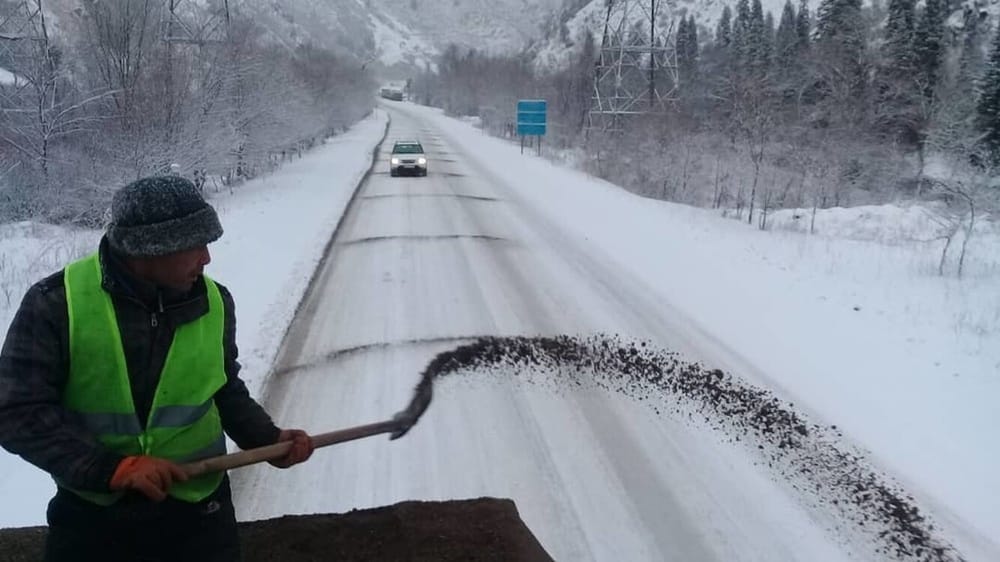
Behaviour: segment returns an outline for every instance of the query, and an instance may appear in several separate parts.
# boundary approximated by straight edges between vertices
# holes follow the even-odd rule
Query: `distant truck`
[[[396,101],[403,101],[403,93],[402,89],[393,87],[382,87],[380,90],[380,96],[383,98]]]

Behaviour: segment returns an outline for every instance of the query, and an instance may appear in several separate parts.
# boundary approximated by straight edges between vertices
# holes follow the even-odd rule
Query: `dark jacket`
[[[68,315],[63,275],[61,271],[37,283],[28,290],[11,324],[0,357],[0,445],[77,489],[107,492],[111,476],[123,456],[102,447],[75,416],[62,407],[61,399],[68,375],[69,351]],[[159,288],[133,276],[102,240],[100,247],[104,289],[111,294],[122,338],[134,403],[141,422],[145,424],[159,377],[177,326],[193,321],[208,312],[208,299],[202,278],[186,293]],[[224,430],[239,447],[246,449],[276,442],[280,431],[261,407],[250,396],[238,373],[234,302],[228,290],[219,284],[225,310],[224,350],[227,384],[214,396]]]

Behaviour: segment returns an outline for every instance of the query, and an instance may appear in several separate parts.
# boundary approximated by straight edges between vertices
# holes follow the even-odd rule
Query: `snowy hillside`
[[[420,67],[433,63],[440,52],[451,43],[489,53],[510,53],[534,44],[540,67],[552,68],[564,64],[568,52],[581,43],[584,33],[589,31],[599,40],[607,12],[606,0],[246,0],[229,5],[234,18],[246,18],[265,31],[270,41],[290,49],[306,43],[328,48],[361,61],[377,61],[387,66],[402,64]],[[658,22],[665,28],[688,14],[694,16],[703,40],[712,36],[724,7],[729,4],[735,10],[735,0],[672,0],[660,3]],[[44,5],[51,25],[58,30],[74,19],[79,3],[69,0],[51,0]],[[204,21],[206,12],[218,3],[213,0],[200,0],[181,4],[188,22]],[[1000,12],[1000,0],[967,0],[961,3],[964,9],[977,9],[993,18]],[[629,22],[648,22],[650,0],[630,0]],[[779,19],[785,0],[762,0],[762,8]],[[807,0],[814,15],[820,0]],[[951,27],[961,27],[961,17],[950,20]]]
[[[265,27],[277,42],[293,45],[310,42],[345,52],[365,61],[374,59],[388,66],[401,63],[421,66],[432,61],[450,43],[487,52],[508,52],[518,50],[539,37],[543,26],[563,0],[409,0],[403,1],[363,0],[250,0],[237,9],[252,13],[256,22]]]
[[[413,33],[424,36],[440,49],[451,43],[488,52],[507,52],[521,48],[540,35],[543,25],[564,0],[419,0],[409,0],[402,2],[367,0],[366,4],[370,5],[373,15],[377,17],[392,17],[409,26]]]
[[[592,0],[585,2],[578,0],[566,0],[552,27],[538,45],[538,66],[545,68],[555,68],[565,64],[567,55],[577,45],[582,44],[584,34],[589,31],[599,42],[607,14],[607,0]],[[672,0],[665,2],[661,0],[658,15],[659,25],[665,29],[684,17],[692,14],[699,28],[699,36],[703,42],[713,37],[721,14],[728,4],[735,14],[737,0]],[[956,8],[948,24],[956,30],[962,27],[962,10],[976,10],[994,20],[1000,12],[1000,0],[966,0],[959,3],[952,3]],[[642,22],[648,25],[650,0],[632,0],[628,21],[634,24]],[[765,14],[771,12],[777,23],[786,0],[760,0]],[[821,0],[807,0],[806,2],[814,18]],[[798,9],[799,1],[793,0],[793,5]],[[871,5],[871,0],[864,0],[864,4]],[[882,2],[883,10],[887,2]]]
[[[431,62],[450,43],[487,52],[509,52],[518,50],[537,40],[563,0],[399,0],[246,0],[229,3],[233,20],[248,20],[263,30],[271,42],[292,49],[305,43],[321,46],[362,61],[376,60],[388,66],[400,63],[422,66]],[[51,0],[44,5],[48,20],[57,33],[68,31],[79,10],[79,3],[71,0]],[[183,21],[193,28],[206,21],[219,2],[213,0],[179,3]],[[165,12],[154,17],[165,18]]]

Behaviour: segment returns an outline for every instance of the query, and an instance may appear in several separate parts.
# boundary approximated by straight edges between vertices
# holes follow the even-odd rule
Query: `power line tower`
[[[665,24],[661,13],[662,0],[608,0],[599,56],[595,66],[592,101],[587,129],[608,132],[621,132],[629,118],[633,116],[664,112],[673,99],[677,83],[676,53],[673,43],[673,22]]]
[[[226,42],[229,37],[230,17],[229,0],[215,0],[208,2],[206,6],[202,6],[191,0],[166,0],[167,7],[162,24],[161,37],[163,41],[172,44],[193,44],[201,46]]]
[[[0,68],[6,65],[15,70],[19,70],[20,60],[25,54],[30,52],[33,44],[44,40],[43,30],[44,18],[39,0],[20,0],[3,2],[0,0],[0,6],[11,8],[5,13],[0,13]],[[12,80],[17,83],[16,74]]]
[[[218,46],[228,42],[230,35],[230,13],[229,0],[210,0],[203,4],[193,0],[165,0],[166,4],[160,31],[160,39],[167,44],[166,73],[164,84],[167,103],[164,124],[168,140],[173,138],[180,108],[174,106],[175,78],[174,72],[176,47],[183,53],[188,50],[182,46],[195,46],[199,54],[205,46]]]

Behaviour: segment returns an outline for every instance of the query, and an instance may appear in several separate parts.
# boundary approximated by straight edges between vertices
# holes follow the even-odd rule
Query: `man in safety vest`
[[[228,477],[218,473],[188,479],[179,464],[226,453],[226,434],[244,450],[286,440],[294,442],[287,456],[271,463],[283,469],[308,459],[314,447],[303,430],[278,428],[247,390],[238,373],[234,304],[229,291],[202,273],[210,258],[207,245],[223,235],[217,214],[188,180],[173,176],[141,179],[116,192],[112,204],[112,220],[98,250],[29,288],[10,327],[0,357],[0,445],[52,475],[58,490],[49,504],[46,560],[150,560],[235,561],[241,558]]]

